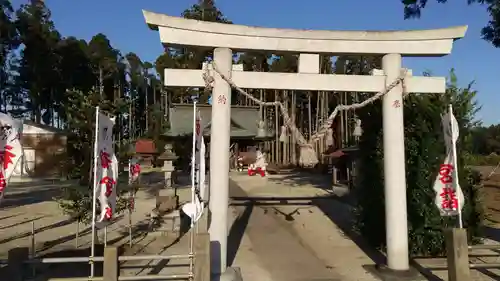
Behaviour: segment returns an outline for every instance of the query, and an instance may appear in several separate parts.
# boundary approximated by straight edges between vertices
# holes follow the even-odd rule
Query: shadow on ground
[[[36,185],[30,188],[23,188],[9,187],[0,205],[2,209],[12,208],[29,205],[40,203],[48,201],[52,201],[54,197],[60,196],[62,190],[62,186],[49,184],[44,186]]]
[[[69,267],[67,263],[40,264],[28,265],[24,265],[22,270],[23,276],[23,280],[33,279],[35,276],[37,281],[46,281],[55,278],[65,278],[88,277],[90,272],[90,265],[86,262],[81,263],[72,263]],[[48,254],[39,256],[38,259],[49,258],[57,258],[80,257],[90,257],[90,248],[83,248],[81,249],[65,249]],[[101,261],[95,264],[95,276],[102,276],[103,268]],[[96,256],[102,256],[104,247],[96,245]],[[3,273],[2,276],[7,275],[10,270],[7,266],[0,270],[0,273]]]
[[[386,264],[386,258],[384,254],[368,245],[363,238],[353,230],[353,205],[355,202],[353,196],[344,191],[340,192],[332,192],[332,188],[331,184],[327,184],[329,179],[324,175],[302,173],[291,173],[277,179],[269,178],[268,181],[273,181],[274,184],[282,184],[290,186],[313,185],[314,187],[328,191],[329,195],[323,196],[301,197],[249,197],[244,192],[235,182],[230,180],[230,194],[232,206],[241,206],[245,207],[231,227],[228,239],[228,264],[231,265],[238,249],[253,209],[257,207],[262,207],[273,212],[277,215],[281,215],[287,221],[294,221],[294,215],[299,214],[308,206],[315,206],[320,210],[351,240],[372,260],[374,264]],[[430,269],[422,267],[418,263],[412,262],[413,266],[430,281],[441,281],[442,279],[432,273]],[[277,209],[278,206],[298,206],[295,210],[289,213],[285,213]],[[498,239],[500,240],[500,230],[497,230]],[[484,272],[485,275],[491,276],[488,272]]]
[[[230,229],[228,236],[228,246],[227,263],[230,267],[233,265],[237,252],[240,247],[242,239],[249,221],[251,215],[253,211],[254,205],[253,203],[247,203],[243,211],[236,219],[233,223]]]
[[[117,237],[108,241],[107,244],[117,246],[119,256],[156,255],[164,255],[169,248],[180,241],[189,230],[190,226],[189,218],[184,217],[181,226],[181,233],[179,237],[170,243],[165,243],[164,247],[150,247],[156,239],[145,239],[150,230],[149,226],[144,221],[133,226],[132,236],[133,242],[132,248],[129,245],[129,232],[124,229],[119,231],[120,235]],[[47,281],[56,278],[81,278],[88,277],[90,273],[90,266],[88,262],[57,262],[55,263],[37,263],[24,265],[23,270],[23,280],[29,280],[36,277],[35,281]],[[90,246],[75,248],[72,246],[59,244],[75,239],[75,234],[69,235],[41,243],[37,245],[37,260],[49,258],[73,258],[77,257],[86,258],[90,256],[91,252]],[[136,275],[157,275],[166,267],[184,267],[188,268],[190,264],[169,264],[171,259],[165,259],[158,262],[155,260],[148,260],[147,264],[134,264],[134,262],[120,262],[119,270],[137,270]],[[98,277],[103,275],[103,262],[95,262],[94,276]],[[104,245],[100,244],[95,244],[95,256],[102,257],[104,253]],[[80,235],[90,234],[92,227],[87,227],[80,232]],[[8,265],[0,268],[0,274],[7,274],[9,270]],[[60,245],[60,247],[55,248],[53,247]],[[29,252],[28,248],[25,252]]]
[[[378,251],[371,248],[353,229],[352,203],[354,202],[352,196],[347,192],[343,192],[339,195],[332,192],[331,184],[328,184],[329,180],[329,176],[302,172],[300,173],[291,173],[279,178],[271,178],[267,179],[274,184],[281,184],[291,186],[311,185],[317,188],[328,191],[329,195],[323,196],[299,197],[248,197],[240,187],[232,187],[230,193],[231,198],[234,202],[230,205],[237,206],[244,206],[250,210],[254,207],[271,207],[275,214],[282,215],[286,221],[292,221],[294,215],[299,213],[304,206],[314,206],[321,210],[330,220],[340,228],[343,234],[347,236],[372,259],[374,263],[385,263],[386,260],[384,255]],[[243,212],[235,223],[234,227],[238,229],[237,233],[244,232],[243,226],[237,225],[249,220],[246,216],[251,216],[251,211]],[[284,213],[274,207],[285,206],[298,206],[292,213]],[[233,185],[237,186],[236,182],[230,181]],[[229,248],[230,253],[232,248]]]
[[[51,229],[65,226],[73,223],[76,221],[73,219],[66,219],[68,220],[63,220],[58,222],[35,229],[35,235],[38,233]],[[31,234],[31,232],[26,232],[24,233],[23,233],[8,237],[0,240],[0,244],[2,244],[10,242],[19,239],[29,237]]]

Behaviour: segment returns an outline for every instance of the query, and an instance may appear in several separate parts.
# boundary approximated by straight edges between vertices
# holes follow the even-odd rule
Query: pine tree
[[[12,86],[12,80],[9,76],[9,70],[12,70],[12,65],[10,60],[14,59],[12,56],[12,51],[16,49],[19,45],[19,35],[14,23],[13,17],[14,11],[10,1],[8,0],[0,0],[0,110],[8,110],[6,108],[8,97],[12,98],[13,95],[9,95],[9,91],[6,89]]]
[[[19,71],[19,75],[17,79],[19,87],[29,94],[29,101],[26,106],[30,113],[32,119],[38,123],[43,122],[49,125],[53,116],[53,106],[54,94],[58,90],[58,86],[60,72],[58,68],[59,57],[56,53],[57,45],[61,38],[52,21],[50,11],[43,2],[36,1],[31,4],[22,5],[20,9],[16,12],[16,26],[19,32],[21,41],[24,46],[21,52]]]

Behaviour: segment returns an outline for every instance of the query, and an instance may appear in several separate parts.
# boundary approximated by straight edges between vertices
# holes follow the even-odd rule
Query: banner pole
[[[196,116],[196,101],[194,101],[193,108],[193,130],[192,147],[191,168],[191,203],[193,203],[194,205],[195,199],[195,194],[196,174],[195,176],[196,168]],[[193,217],[191,221],[191,228],[193,228],[195,215],[193,213]]]
[[[135,203],[133,192],[132,179],[131,160],[129,157],[128,162],[128,176],[129,190],[130,188],[129,194],[128,219],[129,243],[129,247],[132,248],[132,220],[131,216],[132,210],[132,200],[134,200],[134,204]]]
[[[450,102],[449,107],[450,125],[452,133],[452,159],[454,168],[453,171],[453,179],[454,189],[456,196],[457,200],[458,222],[459,228],[463,228],[462,214],[462,210],[461,206],[460,197],[458,194],[459,186],[457,158],[456,143],[455,137],[457,133],[457,132],[454,131],[453,120],[453,112],[452,105]]]
[[[99,108],[100,107],[96,106],[95,127],[94,153],[93,158],[93,172],[92,205],[92,222],[91,253],[91,257],[94,258],[95,256],[95,236],[96,228],[95,224],[96,220],[96,191],[97,181],[98,149],[99,125]],[[92,260],[90,261],[91,267],[90,277],[94,277],[95,268],[94,261]]]

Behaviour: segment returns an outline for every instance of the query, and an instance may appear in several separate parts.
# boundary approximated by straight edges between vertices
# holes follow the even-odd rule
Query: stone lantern
[[[164,173],[164,188],[162,188],[158,191],[158,195],[156,199],[156,210],[159,215],[172,211],[176,209],[178,204],[178,197],[175,188],[172,188],[174,183],[173,178],[174,173],[175,169],[173,162],[178,158],[172,150],[173,148],[172,144],[165,144],[165,152],[161,154],[158,158],[159,160],[163,160],[163,165],[162,170]]]
[[[178,156],[176,156],[175,152],[172,151],[173,147],[172,144],[166,144],[165,147],[165,152],[161,154],[158,158],[159,160],[163,160],[163,164],[162,171],[164,172],[165,186],[167,188],[172,188],[173,184],[173,174],[175,170],[175,168],[173,164],[174,161],[178,159]]]

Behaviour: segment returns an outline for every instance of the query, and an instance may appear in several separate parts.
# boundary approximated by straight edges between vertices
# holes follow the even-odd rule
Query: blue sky
[[[406,58],[403,63],[405,67],[412,68],[414,75],[429,70],[436,76],[446,76],[451,68],[455,68],[460,84],[466,84],[474,80],[479,103],[483,106],[477,117],[487,124],[500,123],[500,113],[496,106],[500,106],[500,75],[497,70],[500,60],[500,50],[480,38],[480,30],[487,22],[489,18],[485,8],[478,5],[466,5],[467,0],[453,0],[446,4],[440,4],[430,1],[420,20],[403,20],[402,6],[399,0],[374,1],[370,0],[250,0],[216,0],[217,6],[229,19],[238,24],[283,28],[346,30],[430,29],[468,24],[469,28],[465,38],[455,42],[452,55],[441,58]],[[185,9],[198,1],[192,0],[45,0],[52,12],[54,21],[59,31],[65,36],[71,35],[89,40],[94,34],[101,32],[107,35],[114,47],[124,52],[135,52],[144,60],[153,61],[163,50],[157,32],[149,30],[142,15],[142,9],[178,16]],[[28,0],[12,0],[15,7]],[[491,68],[486,65],[497,66]]]

